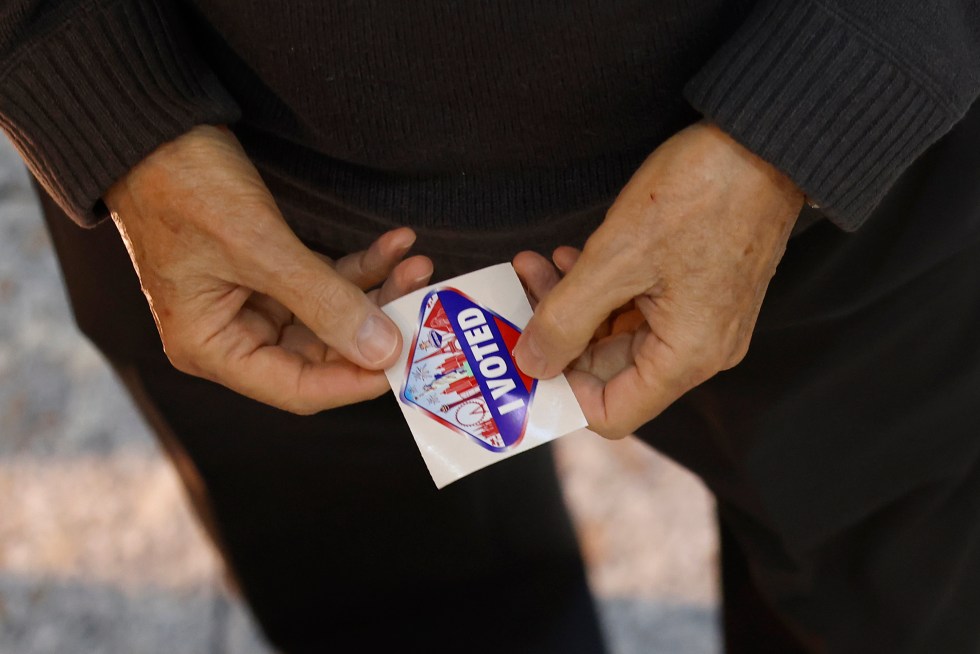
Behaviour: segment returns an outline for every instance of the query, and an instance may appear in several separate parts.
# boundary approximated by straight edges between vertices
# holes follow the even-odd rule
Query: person
[[[284,651],[320,651],[347,638],[366,644],[393,633],[432,648],[498,651],[600,651],[575,549],[545,452],[492,468],[437,494],[427,492],[406,435],[378,373],[402,346],[376,304],[433,280],[511,258],[538,306],[514,353],[525,372],[544,379],[565,370],[592,428],[607,437],[635,433],[699,474],[717,496],[721,529],[727,651],[966,652],[980,648],[980,523],[978,450],[980,197],[973,181],[979,171],[980,5],[970,0],[807,0],[568,3],[293,3],[276,10],[250,2],[127,0],[48,4],[17,0],[0,20],[0,112],[4,125],[51,199],[77,222],[91,225],[111,213],[139,276],[174,371],[122,290],[124,255],[104,256],[95,236],[49,220],[81,326],[104,347],[164,435],[267,633]]]

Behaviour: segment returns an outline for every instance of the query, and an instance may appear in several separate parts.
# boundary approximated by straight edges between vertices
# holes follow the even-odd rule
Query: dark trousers
[[[721,526],[726,645],[729,652],[980,652],[980,296],[980,109],[975,107],[955,129],[912,166],[861,231],[848,235],[821,221],[794,237],[771,285],[746,361],[694,390],[641,430],[639,436],[699,474],[717,496]],[[303,419],[243,399],[212,384],[177,373],[167,364],[123,250],[110,225],[82,233],[45,198],[45,209],[79,324],[119,370],[175,461],[265,631],[286,652],[323,651],[332,644],[367,651],[393,634],[427,651],[512,652],[599,652],[600,639],[572,532],[559,494],[548,450],[542,448],[435,492],[390,397]],[[583,239],[586,233],[554,228],[531,244],[540,248]],[[520,248],[513,247],[483,254],[499,262]]]
[[[725,617],[730,652],[980,653],[980,156],[980,107],[975,107],[959,125],[910,168],[864,227],[848,235],[823,221],[793,238],[768,292],[746,360],[694,390],[640,432],[642,438],[698,473],[716,495],[722,528]]]
[[[731,652],[961,653],[980,652],[980,475],[980,238],[896,287],[849,307],[793,321],[768,313],[744,363],[690,393],[642,431],[642,438],[700,474],[718,498],[722,528],[725,617]],[[793,247],[809,247],[809,240],[837,236],[821,229],[802,237]],[[775,288],[773,311],[785,300]]]

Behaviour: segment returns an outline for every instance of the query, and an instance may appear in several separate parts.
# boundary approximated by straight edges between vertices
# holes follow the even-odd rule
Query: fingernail
[[[535,377],[539,377],[546,372],[547,362],[542,352],[532,337],[525,334],[520,339],[514,351],[516,362],[520,370],[529,375]]]
[[[398,345],[397,334],[393,325],[389,322],[376,315],[371,315],[362,324],[356,335],[356,347],[365,360],[371,364],[378,364],[390,357]]]
[[[414,232],[410,237],[398,244],[396,251],[400,254],[404,254],[408,252],[413,245],[417,238]]]

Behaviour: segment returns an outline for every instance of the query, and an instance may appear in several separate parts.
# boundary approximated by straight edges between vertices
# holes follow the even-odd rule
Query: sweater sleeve
[[[91,226],[107,213],[100,197],[121,176],[159,145],[184,133],[196,124],[233,122],[239,118],[238,106],[192,47],[175,0],[9,0],[0,11],[0,123],[35,176],[76,222]]]
[[[980,91],[980,0],[761,0],[743,25],[687,84],[684,93],[691,104],[732,136],[790,176],[835,224],[848,231],[858,228],[904,169],[963,116]]]

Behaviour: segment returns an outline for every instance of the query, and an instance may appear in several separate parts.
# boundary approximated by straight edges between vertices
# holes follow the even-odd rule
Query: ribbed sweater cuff
[[[893,50],[820,1],[766,0],[686,86],[685,93],[689,103],[747,147],[787,174],[839,227],[850,231],[858,228],[901,172],[963,115],[926,76],[891,54]]]
[[[239,116],[238,106],[194,51],[175,13],[155,0],[114,0],[84,3],[44,33],[24,44],[6,60],[0,73],[0,123],[23,154],[33,173],[74,220],[88,226],[105,216],[102,194],[119,178],[155,148],[198,125],[234,122]]]

